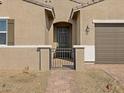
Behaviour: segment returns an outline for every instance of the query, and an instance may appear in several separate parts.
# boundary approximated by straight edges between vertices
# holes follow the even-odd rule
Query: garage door
[[[119,63],[124,63],[124,24],[120,23],[99,23],[95,24],[95,47],[96,59],[96,63],[104,64]]]

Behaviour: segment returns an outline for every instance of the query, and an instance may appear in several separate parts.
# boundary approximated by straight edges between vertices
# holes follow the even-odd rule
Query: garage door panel
[[[107,37],[102,37],[100,36],[100,38],[96,38],[96,39],[99,39],[99,41],[96,42],[99,42],[103,40],[108,40],[106,42],[111,40],[115,40],[114,38],[107,38]],[[121,39],[116,39],[116,40],[121,40]],[[114,41],[111,41],[111,42],[114,42]],[[104,43],[105,41],[103,41]],[[123,40],[123,39],[122,40]]]
[[[116,46],[110,45],[112,44],[108,45],[109,44],[105,45],[106,44],[102,45],[101,46],[101,42],[99,46],[98,44],[96,47],[101,49],[101,47],[104,48],[116,48]],[[99,43],[98,41],[97,43]]]
[[[105,54],[111,53],[115,53],[115,52],[112,48],[111,50],[107,49],[102,50],[99,49],[95,51],[99,53],[96,53],[97,54],[102,54],[105,53],[103,54],[107,53]],[[101,53],[98,52],[100,51]]]
[[[102,61],[113,61],[113,62],[117,60],[115,59],[108,58],[102,57],[104,58],[99,58],[95,61],[99,61],[97,62]]]
[[[95,32],[96,30],[95,35],[95,47],[96,51],[95,49],[96,53],[96,63],[111,63],[109,64],[114,63],[124,63],[124,24],[114,24],[116,23],[112,24],[113,23],[109,24],[101,23],[103,24],[95,24],[95,29],[96,27]]]
[[[96,47],[97,49],[95,50],[115,50],[116,48],[117,47],[106,46],[102,46],[100,45]],[[119,50],[119,49],[118,48],[118,50]]]
[[[98,58],[108,57],[106,58],[110,57],[109,58],[116,56],[112,54],[115,52],[108,53],[104,52],[105,53],[99,53],[96,55],[97,57]]]
[[[109,39],[108,41],[104,42],[106,41],[96,42],[101,44],[96,47],[101,46],[103,45],[104,47],[106,43],[106,46],[111,46],[115,45],[115,42],[109,42]]]
[[[99,39],[100,40],[95,42],[97,43],[101,43],[98,45],[104,44],[102,43],[108,44],[103,46],[110,46],[111,44],[115,44],[115,40],[113,39],[109,39],[105,38],[107,39],[101,39],[103,40]],[[118,43],[120,43],[119,41]]]
[[[101,49],[100,48],[95,51],[99,53],[100,50],[102,54],[104,52],[107,53],[113,52],[116,51],[112,48],[105,49],[107,48]]]
[[[124,49],[116,49],[116,53],[124,53]]]
[[[111,36],[115,36],[115,33],[113,31],[112,32],[108,32],[105,33],[105,30],[103,34],[103,32],[96,33],[96,35],[101,36],[109,37],[109,34]],[[113,32],[113,33],[114,34],[110,34],[112,33]]]
[[[98,37],[95,38],[103,39],[108,38],[112,39],[113,38],[114,40],[115,36],[113,35],[112,35],[109,33],[103,34],[105,33],[100,33],[95,35]],[[99,38],[99,37],[103,37],[104,38]]]
[[[124,61],[124,59],[123,59],[119,58],[121,59],[116,60],[116,62],[121,63],[123,63]]]
[[[116,57],[111,55],[110,56],[108,55],[107,56],[102,55],[102,57],[100,56],[97,57],[97,60],[101,60],[101,61],[104,60],[105,61],[106,59],[110,59],[114,61],[114,60],[122,60],[123,59],[124,60],[123,56],[116,56]],[[111,58],[111,57],[115,57],[115,58]],[[117,59],[117,57],[119,58]],[[109,56],[109,57],[108,56]],[[116,58],[116,59],[115,59]]]
[[[119,58],[124,58],[124,53],[116,53],[116,55],[115,56]]]
[[[96,55],[98,59],[101,58],[110,58],[113,59],[110,57],[114,57],[116,56],[111,53],[107,54],[103,53],[102,54],[98,54]]]
[[[101,61],[97,60],[96,63],[97,64],[120,64],[124,63],[124,61]]]
[[[107,27],[105,28],[110,27],[108,28],[113,27],[122,27],[123,28],[124,27],[124,23],[116,23],[118,24],[114,23],[116,24],[108,23],[109,24],[105,23],[99,23],[94,25],[99,28],[100,26],[100,28],[103,27]]]
[[[114,57],[113,54],[114,53],[100,53],[96,55],[98,59],[98,57],[102,57],[100,58],[104,57]]]
[[[124,43],[123,45],[124,41],[123,39],[121,40],[119,39],[117,43],[116,42],[117,46],[124,46]]]
[[[107,59],[114,61],[112,60],[116,60],[114,59],[110,58],[114,56],[108,57],[103,57],[105,56],[102,57],[97,57],[97,60],[102,61],[104,61],[109,60]]]

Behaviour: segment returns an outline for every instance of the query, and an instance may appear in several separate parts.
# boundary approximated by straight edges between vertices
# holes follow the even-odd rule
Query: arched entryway
[[[54,47],[59,48],[72,48],[72,24],[67,22],[57,22],[59,23],[55,23],[54,26],[54,43],[56,43],[56,46]]]
[[[67,22],[57,22],[59,23],[54,23],[53,38],[55,46],[54,47],[51,51],[51,61],[50,68],[63,68],[61,69],[66,68],[73,69],[75,68],[75,64],[74,59],[75,61],[74,56],[74,49],[72,47],[72,24]]]

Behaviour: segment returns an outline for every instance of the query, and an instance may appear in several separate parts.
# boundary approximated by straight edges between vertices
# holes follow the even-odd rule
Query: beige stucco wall
[[[77,12],[73,15],[76,15],[72,18],[74,19],[71,19],[72,25],[72,46],[75,45],[80,45],[80,11]]]
[[[68,22],[69,20],[70,14],[73,7],[77,5],[76,3],[72,2],[69,0],[51,0],[52,2],[53,3],[49,4],[53,6],[55,11],[56,17],[54,21],[54,23],[59,22],[63,22],[61,21]]]
[[[76,21],[69,20],[72,8],[79,4],[77,4],[68,0],[52,0],[51,4],[50,2],[49,4],[54,7],[55,13],[55,19],[53,20],[48,20],[48,17],[46,13],[45,12],[44,8],[30,3],[26,2],[22,0],[4,0],[0,6],[0,14],[1,18],[3,15],[4,17],[6,16],[10,18],[10,19],[14,19],[14,44],[17,45],[33,45],[50,44],[54,46],[55,46],[55,43],[53,43],[53,33],[54,27],[53,29],[53,24],[59,22],[69,22],[73,24],[72,27],[72,44],[80,44],[80,40],[77,38],[81,38],[79,37],[80,29],[80,17],[78,17]]]
[[[54,7],[55,15],[55,19],[53,20],[48,18],[48,16],[44,8],[24,1],[22,0],[2,0],[2,4],[0,6],[0,17],[9,17],[9,18],[14,20],[14,37],[10,39],[10,43],[14,43],[16,45],[41,45],[43,44],[48,45],[52,45],[54,48],[56,45],[53,41],[53,34],[54,28],[53,24],[55,23],[64,22],[71,23],[72,25],[72,44],[75,45],[80,45],[78,44],[85,45],[94,45],[95,43],[95,30],[93,22],[93,20],[118,20],[123,20],[124,18],[124,10],[123,12],[124,5],[124,1],[122,0],[106,0],[102,2],[80,9],[80,11],[76,18],[70,20],[71,9],[79,4],[77,4],[68,0],[52,0],[52,2],[47,4],[49,4]],[[4,69],[8,68],[13,69],[13,68],[18,69],[24,69],[26,65],[27,66],[28,66],[32,69],[39,69],[39,54],[36,50],[38,49],[34,48],[19,48],[21,49],[15,48],[0,48],[0,69]],[[48,61],[49,55],[48,56],[49,50],[47,49],[48,50],[44,50],[41,52],[45,55],[41,55],[43,59],[42,59],[44,63],[42,64],[45,68],[42,70],[48,70],[49,60]],[[86,32],[87,25],[89,28],[89,32]],[[13,28],[9,27],[12,29],[13,29]]]
[[[53,40],[53,33],[54,27],[53,29],[53,24],[59,22],[68,22],[73,24],[73,20],[69,21],[71,10],[76,4],[68,0],[53,0],[51,4],[54,8],[55,12],[55,16],[56,15],[54,20],[49,20],[48,17],[47,13],[46,13],[44,8],[30,3],[26,2],[22,0],[2,0],[2,4],[0,6],[0,17],[9,17],[10,20],[11,18],[14,22],[14,27],[12,27],[13,25],[11,25],[9,30],[14,29],[14,34],[11,35],[12,36],[14,35],[14,37],[10,39],[10,43],[14,43],[16,45],[38,45],[47,44],[54,45]],[[41,65],[41,70],[49,70],[49,61],[50,63],[49,54],[49,49],[45,49],[41,50],[41,55],[39,58],[39,52],[37,52],[37,48],[16,48],[16,46],[11,46],[11,48],[7,47],[0,47],[0,69],[15,69],[22,70],[26,67],[28,66],[31,70],[39,70],[39,61],[43,62]],[[73,36],[76,32],[76,29],[72,29],[74,33],[73,32]],[[74,38],[72,39],[75,39],[75,35]]]
[[[45,30],[46,26],[45,21],[45,15],[44,8],[41,7],[24,1],[22,0],[2,0],[2,4],[0,6],[0,17],[9,17],[9,19],[14,19],[15,23],[13,24],[15,24],[14,29],[15,33],[14,31],[14,36],[15,42],[13,42],[17,45],[40,45],[45,43]]]
[[[81,35],[80,33],[81,37],[81,44],[86,45],[94,45],[95,43],[95,30],[93,22],[94,19],[101,20],[123,20],[124,18],[124,10],[123,12],[124,5],[124,1],[122,0],[106,0],[100,3],[95,4],[81,9],[81,23],[80,27]],[[87,34],[86,30],[86,27],[89,26],[90,30]]]
[[[54,29],[53,24],[59,22],[70,22],[72,25],[72,44],[73,44],[94,45],[95,41],[95,35],[94,33],[95,31],[93,23],[92,24],[93,19],[107,20],[116,19],[124,19],[124,13],[122,8],[123,8],[124,1],[122,0],[106,0],[102,2],[96,4],[80,9],[80,17],[77,18],[77,20],[69,20],[71,11],[73,7],[77,6],[78,4],[75,3],[68,0],[52,0],[52,2],[51,3],[47,3],[54,7],[55,15],[55,19],[53,20],[48,20],[47,15],[45,12],[44,8],[30,3],[26,2],[22,0],[2,0],[2,4],[0,6],[0,16],[7,16],[11,19],[14,19],[14,44],[17,45],[34,45],[49,44],[55,46],[56,46],[54,42],[53,44],[53,31]],[[86,27],[89,26],[90,30],[90,32],[86,33]],[[40,0],[42,1],[44,0]]]
[[[33,70],[37,71],[41,70],[42,71],[48,71],[49,69],[49,64],[50,60],[49,57],[50,59],[49,52],[50,54],[49,48],[41,48],[40,52],[39,50],[38,52],[37,49],[39,47],[23,47],[19,46],[21,47],[0,47],[0,69],[4,69],[7,70],[5,69],[9,70],[7,69],[16,70],[23,70],[27,67],[29,67],[29,70]]]
[[[75,52],[75,60],[76,64],[75,62],[76,67],[75,65],[76,68],[74,68],[78,71],[81,70],[84,62],[84,47],[80,47],[74,46]]]
[[[20,69],[24,70],[25,67],[29,66],[29,69],[34,69],[38,70],[39,68],[39,58],[38,54],[37,49],[33,48],[0,48],[0,69]]]
[[[40,45],[42,44],[49,45],[49,44],[54,46],[55,45],[53,42],[53,31],[54,29],[53,24],[59,22],[68,22],[72,24],[75,22],[71,20],[70,21],[70,16],[72,8],[79,4],[77,4],[71,1],[67,0],[52,0],[52,2],[50,3],[46,3],[54,7],[55,14],[55,18],[54,20],[48,19],[48,16],[43,7],[38,6],[34,4],[29,3],[22,0],[3,0],[1,5],[0,6],[0,17],[9,17],[10,19],[14,19],[14,44],[17,45]],[[76,35],[75,33],[77,33],[75,29],[72,29],[73,34]],[[76,44],[77,39],[76,41],[73,41],[71,42]],[[73,40],[75,40],[75,37],[78,37],[74,35]],[[41,0],[41,2],[44,2],[44,0]]]
[[[75,3],[68,0],[52,0],[52,3],[49,4],[52,5],[54,7],[55,13],[55,18],[52,23],[54,24],[55,23],[63,22],[67,22],[72,24],[72,44],[75,44],[75,35],[76,31],[74,25],[74,21],[70,20],[70,16],[72,8],[76,6],[77,5],[79,5]],[[54,27],[52,24],[51,27],[49,31],[49,44],[53,46],[54,47],[58,46],[57,45],[57,44],[53,42],[54,40],[53,39]]]

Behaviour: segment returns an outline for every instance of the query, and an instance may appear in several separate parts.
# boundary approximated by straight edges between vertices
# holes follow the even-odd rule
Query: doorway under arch
[[[72,48],[72,24],[67,22],[56,22],[58,23],[54,23],[54,34],[53,32],[54,38],[54,43],[56,43],[56,46],[54,47],[59,48]]]
[[[53,40],[55,45],[53,49],[52,47],[51,54],[50,69],[54,69],[58,68],[61,69],[59,68],[66,69],[75,69],[76,65],[75,64],[75,52],[73,48],[72,47],[72,24],[67,22],[56,22],[58,23],[54,23],[53,28],[54,26],[53,35]]]

